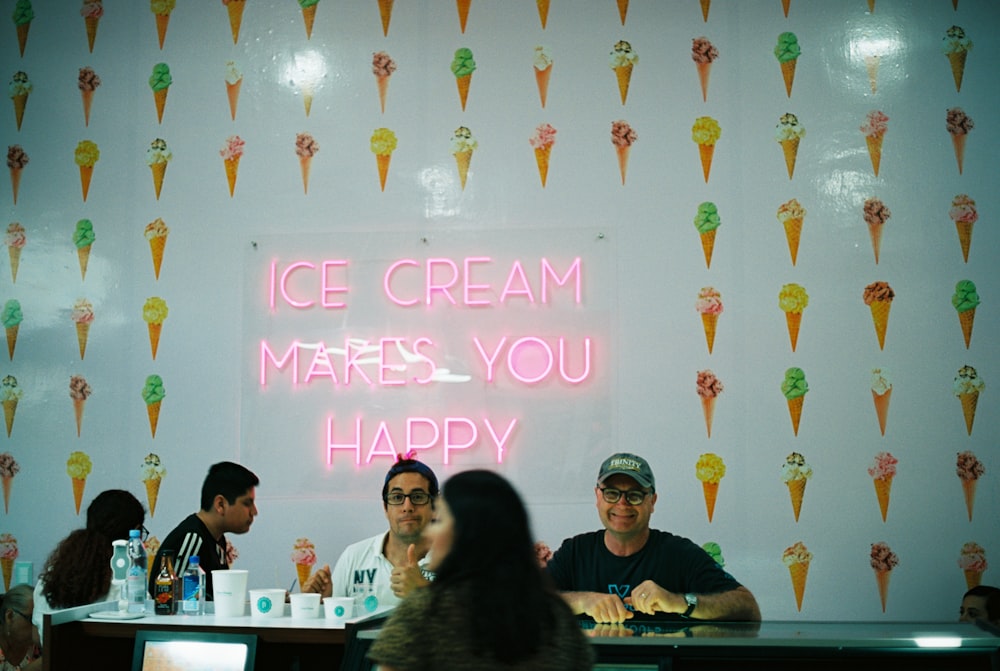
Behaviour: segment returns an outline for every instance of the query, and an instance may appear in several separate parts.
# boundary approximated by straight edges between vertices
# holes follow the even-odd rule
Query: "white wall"
[[[11,436],[0,441],[21,466],[0,532],[12,533],[37,571],[57,540],[84,521],[75,515],[65,463],[71,451],[84,450],[94,462],[83,503],[105,488],[124,487],[146,500],[138,470],[146,453],[159,453],[168,471],[150,529],[161,538],[196,505],[202,477],[211,462],[235,458],[260,473],[259,516],[250,535],[232,538],[254,586],[288,586],[296,574],[288,558],[294,538],[308,536],[331,565],[345,544],[384,528],[378,494],[389,457],[358,467],[339,454],[326,466],[326,420],[400,423],[405,417],[492,416],[519,420],[502,466],[482,442],[445,464],[440,448],[425,455],[441,476],[490,463],[517,482],[531,506],[537,536],[555,547],[564,536],[597,527],[591,489],[600,459],[619,448],[645,455],[659,478],[655,526],[722,545],[728,568],[756,593],[767,619],[951,620],[966,582],[956,564],[962,543],[975,541],[996,553],[1000,499],[993,383],[999,379],[995,217],[997,7],[988,0],[878,0],[874,14],[862,0],[816,3],[794,0],[786,19],[777,0],[716,1],[704,22],[698,2],[632,1],[624,27],[612,0],[554,0],[544,31],[532,1],[474,2],[464,35],[450,1],[398,2],[384,37],[375,1],[321,0],[310,40],[293,0],[249,0],[235,46],[221,3],[177,3],[162,52],[145,3],[106,2],[92,55],[76,8],[38,1],[23,58],[12,38],[0,45],[1,72],[26,71],[34,85],[20,131],[10,113],[0,114],[0,140],[28,151],[17,204],[0,188],[5,223],[21,221],[28,235],[16,283],[0,257],[0,300],[19,299],[25,316],[13,361],[0,360],[0,375],[15,375],[24,391]],[[496,262],[484,275],[494,283],[516,259],[535,269],[543,256],[563,267],[578,256],[585,265],[583,302],[403,310],[386,302],[376,281],[391,259],[489,256]],[[400,387],[258,385],[260,340],[433,337],[447,366],[470,375],[470,382]],[[594,340],[593,373],[584,384],[487,382],[470,338],[532,335]],[[267,310],[265,281],[270,260],[351,259],[352,303],[344,310]],[[780,474],[785,455],[802,452],[815,471],[797,524]],[[861,291],[878,279],[896,291],[885,347],[880,351]],[[693,464],[706,451],[722,455],[728,468],[710,524]],[[792,353],[776,295],[790,281],[810,291],[797,350]],[[900,459],[888,519],[882,522],[867,467],[885,449]],[[947,210],[959,192],[974,197],[981,215],[966,264]],[[968,351],[949,297],[959,279],[973,279],[982,298]],[[951,380],[968,363],[987,383],[969,436]],[[800,540],[815,554],[801,611],[797,612],[782,550]],[[779,383],[790,366],[802,367],[810,384],[798,436],[793,434]],[[783,113],[793,112],[807,129],[791,181],[772,131]],[[955,453],[972,449],[986,466],[970,523],[955,470]],[[884,615],[867,555],[876,541],[887,541],[899,557]],[[698,116],[715,117],[723,129],[707,184],[689,130]],[[940,43],[951,25],[963,26],[974,43],[958,93]],[[693,303],[700,287],[719,288],[725,305],[711,356]],[[797,264],[792,265],[776,209],[793,196],[808,209]],[[886,435],[880,435],[867,384],[875,366],[892,371],[895,387]],[[875,178],[859,126],[872,108],[890,116],[880,174]],[[691,221],[703,200],[717,203],[722,220],[710,269]],[[782,31],[795,31],[803,50],[789,99],[772,48]],[[465,191],[460,189],[448,140],[460,124],[479,139]],[[860,210],[873,195],[892,209],[877,266]],[[959,176],[944,113],[958,105],[976,121]],[[621,38],[640,54],[624,106],[607,55]],[[383,193],[367,140],[383,125],[400,137]],[[456,48],[471,47],[478,64],[464,113],[448,66]],[[711,368],[725,384],[708,439],[694,378]],[[691,39],[704,34],[720,51],[704,102],[690,53]],[[527,140],[541,122],[559,130],[544,190]],[[141,308],[150,295],[164,297],[171,309],[153,362]],[[174,155],[157,201],[143,156],[152,139],[165,138]],[[623,186],[609,134],[613,120],[626,119],[638,133]],[[155,440],[139,393],[147,375],[161,374],[167,391]],[[159,216],[171,227],[160,279],[154,278],[143,227]],[[70,309],[79,296],[93,301],[96,315],[84,361],[79,358]],[[234,196],[230,198],[218,149],[234,133],[247,141]],[[537,44],[548,45],[555,60],[546,108],[541,109],[530,63]],[[72,151],[85,138],[102,151],[85,203]],[[66,387],[70,375],[84,375],[93,387],[78,439]],[[370,62],[383,49],[399,63],[381,114]],[[174,80],[159,124],[147,80],[155,63],[169,63]],[[71,235],[81,217],[93,220],[97,237],[83,281]],[[103,81],[85,128],[76,78],[80,67],[93,66]],[[293,140],[304,131],[320,143],[305,196]],[[231,120],[223,79],[230,58],[245,71],[237,117]],[[308,118],[296,80],[309,62],[324,68]],[[862,56],[872,42],[882,51],[877,91],[872,94]]]

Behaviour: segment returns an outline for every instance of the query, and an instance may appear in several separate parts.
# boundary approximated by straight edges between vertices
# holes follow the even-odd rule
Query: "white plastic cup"
[[[324,599],[324,608],[326,621],[339,626],[343,626],[347,619],[353,617],[354,601],[353,597],[328,597]]]
[[[320,604],[321,595],[317,593],[298,593],[290,595],[291,611],[291,617],[298,619],[305,619],[320,618],[322,609]]]
[[[212,570],[214,611],[216,616],[223,617],[239,617],[244,615],[247,590],[248,570],[234,570]]]
[[[256,618],[279,618],[284,616],[284,608],[285,590],[280,588],[269,588],[265,589],[249,589],[251,617]]]

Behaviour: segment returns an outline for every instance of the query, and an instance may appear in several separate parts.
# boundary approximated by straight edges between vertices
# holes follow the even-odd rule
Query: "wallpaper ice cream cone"
[[[886,612],[890,576],[892,571],[899,563],[898,555],[884,542],[872,543],[870,554],[870,564],[875,573],[882,611]]]
[[[719,395],[724,389],[722,382],[718,379],[712,371],[707,369],[697,372],[696,387],[697,393],[701,400],[707,435],[710,439],[711,435],[716,401]],[[709,517],[711,521],[711,512]]]
[[[721,128],[718,122],[711,117],[699,117],[692,128],[692,140],[697,144],[705,182],[708,182],[716,145],[721,135]]]
[[[151,169],[155,195],[156,199],[159,200],[160,195],[163,184],[168,163],[173,159],[172,151],[168,149],[166,141],[160,138],[157,138],[151,142],[150,146],[147,150],[145,159],[147,164]]]
[[[537,127],[534,134],[529,139],[529,143],[534,152],[538,173],[541,183],[542,188],[545,188],[550,164],[552,149],[555,142],[555,136],[558,131],[549,124],[545,123]]]
[[[244,152],[245,143],[241,137],[237,135],[232,135],[227,138],[225,143],[219,152],[223,160],[229,190],[229,194],[231,198],[233,197],[237,179],[239,164]]]
[[[157,218],[145,226],[143,234],[149,245],[155,278],[159,279],[162,264],[167,240],[169,233],[169,228],[161,218]]]
[[[885,368],[873,368],[871,374],[871,383],[870,387],[877,418],[881,435],[885,435],[886,428],[890,404],[893,386],[888,373]]]
[[[781,386],[781,390],[786,399],[794,434],[797,436],[806,394],[809,390],[809,386],[806,380],[804,371],[797,367],[791,367],[786,370]]]
[[[376,128],[370,139],[370,148],[376,158],[380,187],[380,191],[384,191],[388,173],[391,157],[398,144],[398,140],[394,132],[387,128]]]
[[[985,466],[976,456],[973,452],[967,450],[957,454],[956,471],[962,486],[964,499],[969,521],[972,522],[977,487],[979,479],[985,474]]]
[[[963,173],[968,134],[975,126],[973,119],[966,114],[962,108],[957,107],[947,109],[945,122],[946,128],[951,137],[954,153],[956,159],[959,175]]]
[[[95,317],[94,312],[93,305],[87,298],[79,298],[73,305],[71,313],[71,318],[75,326],[80,359],[84,359],[89,339],[90,329]]]
[[[704,287],[699,291],[695,305],[695,309],[701,316],[703,329],[709,355],[713,350],[719,318],[724,308],[721,298],[721,293],[713,287]]]
[[[89,262],[92,246],[96,239],[96,235],[93,229],[93,223],[88,219],[82,219],[77,222],[72,238],[77,254],[81,277],[82,281],[86,279],[86,273],[89,266]]]
[[[710,268],[715,246],[717,230],[721,224],[721,219],[715,202],[706,201],[700,204],[694,220],[694,225],[699,235],[706,266],[706,268]]]
[[[974,367],[966,365],[960,368],[953,382],[953,392],[960,400],[967,433],[971,436],[974,423],[980,395],[986,389],[985,381],[979,376],[977,371]]]
[[[236,61],[230,60],[226,62],[224,79],[231,117],[231,119],[235,121],[237,113],[240,94],[244,76]]]
[[[966,194],[959,194],[954,197],[949,212],[950,218],[954,221],[958,235],[964,262],[968,263],[974,223],[978,220],[978,212],[975,201]]]
[[[151,297],[145,300],[142,310],[142,317],[147,325],[148,334],[152,359],[155,361],[161,336],[163,323],[169,314],[169,310],[165,301],[159,297]]]
[[[786,458],[781,470],[781,477],[788,489],[790,497],[795,521],[798,522],[808,479],[812,477],[814,471],[806,462],[804,456],[796,452],[792,452]]]
[[[158,375],[152,374],[146,377],[145,383],[141,391],[142,398],[146,406],[151,437],[155,439],[160,415],[161,405],[165,395],[165,391],[162,378]]]
[[[463,191],[465,188],[473,152],[478,148],[478,143],[468,128],[462,126],[455,130],[451,139],[451,153],[455,158],[458,170],[460,184]]]
[[[16,285],[18,272],[20,265],[22,251],[27,242],[26,228],[19,222],[11,222],[7,227],[5,234],[4,242],[8,249],[8,256],[10,264],[11,281]]]
[[[968,55],[973,46],[972,41],[966,35],[965,31],[960,26],[951,26],[946,32],[943,42],[942,48],[949,61],[955,85],[956,92],[960,92],[962,85]]]
[[[782,286],[778,296],[778,306],[785,313],[786,321],[792,352],[796,350],[803,312],[809,302],[809,295],[802,286],[794,283],[790,283]]]
[[[951,300],[953,307],[957,311],[966,349],[969,349],[975,320],[976,310],[981,301],[979,297],[975,283],[970,280],[960,280],[956,285]]]
[[[533,63],[533,68],[542,109],[545,108],[547,99],[549,85],[554,61],[548,47],[541,45],[535,47]]]
[[[20,471],[20,466],[12,454],[8,452],[0,453],[0,478],[2,480],[4,503],[4,510],[5,514],[9,514],[10,502],[12,491],[13,479]]]
[[[791,113],[785,113],[780,117],[778,125],[776,126],[775,139],[781,146],[789,179],[793,178],[800,142],[806,133],[805,128],[800,124],[797,116]]]
[[[95,165],[100,157],[100,152],[97,144],[89,140],[83,140],[77,144],[74,158],[76,163],[79,167],[82,195],[85,202],[87,199]]]
[[[18,200],[18,196],[23,170],[30,160],[26,151],[18,144],[8,145],[7,164],[9,171],[13,198],[13,202],[16,206]]]
[[[783,32],[778,37],[778,41],[773,51],[779,63],[780,68],[785,87],[787,97],[791,97],[792,90],[798,59],[801,54],[801,47],[799,46],[796,34],[791,32]]]
[[[0,382],[0,403],[2,403],[6,427],[7,437],[10,438],[12,433],[15,418],[19,402],[24,397],[24,391],[20,386],[16,377],[7,374]]]
[[[806,210],[797,199],[793,198],[779,206],[776,215],[784,230],[787,243],[793,267],[797,263],[797,259],[804,221],[806,214]]]
[[[20,555],[18,541],[11,533],[4,533],[0,535],[0,566],[2,566],[5,593],[10,589],[14,562]]]
[[[81,437],[83,417],[86,402],[92,393],[92,388],[84,376],[74,375],[70,377],[69,386],[69,395],[71,399],[73,407],[76,426],[77,437]]]
[[[894,291],[886,281],[876,281],[866,286],[862,294],[863,302],[870,308],[871,314],[880,350],[884,348],[887,328],[892,302],[896,296]]]
[[[81,507],[86,481],[91,472],[93,465],[91,460],[88,454],[82,451],[75,451],[71,453],[66,465],[66,471],[71,480],[73,496],[76,514],[79,515]]]
[[[9,299],[3,303],[2,311],[0,311],[0,321],[4,325],[5,331],[9,360],[13,361],[21,324],[24,318],[21,305],[19,299]]]
[[[783,564],[788,568],[793,588],[797,611],[801,611],[808,574],[813,555],[800,540],[783,551],[782,558]]]
[[[702,92],[703,102],[707,101],[707,96],[712,64],[719,56],[719,51],[705,36],[692,39],[692,52],[691,57],[695,64]]]
[[[80,91],[83,106],[85,126],[89,126],[92,107],[96,90],[102,83],[100,78],[91,67],[87,66],[79,69],[78,80],[78,87]]]
[[[713,520],[714,513],[721,479],[726,475],[726,467],[722,458],[713,453],[703,453],[698,459],[695,466],[695,475],[702,484],[704,500],[709,523]]]
[[[159,49],[162,50],[165,42],[171,14],[176,5],[176,0],[150,0],[150,11],[154,14]]]
[[[15,113],[16,125],[18,131],[22,130],[21,129],[27,102],[33,87],[26,73],[22,71],[17,71],[13,76],[8,88],[8,93],[13,103]]]
[[[986,556],[986,551],[984,547],[975,541],[970,541],[963,544],[959,553],[958,566],[963,572],[967,589],[971,589],[982,584],[984,572],[988,569],[989,565]]]
[[[299,159],[304,194],[308,194],[309,179],[311,170],[312,159],[320,148],[319,144],[310,133],[300,133],[296,135],[295,146],[295,152]]]
[[[162,465],[159,455],[152,453],[148,453],[144,459],[141,468],[141,479],[145,485],[147,497],[147,502],[149,507],[150,517],[155,516],[155,512],[162,480],[167,474],[166,468]]]
[[[397,70],[397,64],[386,51],[378,51],[373,53],[372,70],[376,80],[381,111],[384,115],[389,83],[391,75]]]
[[[632,75],[634,67],[639,61],[638,55],[634,52],[630,43],[626,41],[622,40],[615,44],[610,55],[610,67],[615,73],[620,95],[622,105],[625,105],[628,95]]]
[[[463,47],[456,50],[450,66],[452,72],[455,77],[462,111],[465,111],[470,87],[473,74],[477,66],[472,52],[469,48]]]
[[[889,452],[879,452],[875,457],[873,465],[868,468],[868,473],[872,477],[883,522],[886,521],[890,499],[891,489],[893,481],[896,476],[898,460]]]

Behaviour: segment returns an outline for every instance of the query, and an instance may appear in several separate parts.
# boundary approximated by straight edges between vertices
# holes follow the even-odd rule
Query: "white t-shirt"
[[[43,593],[44,583],[44,579],[39,579],[36,583],[34,590],[34,608],[32,616],[32,622],[37,628],[39,635],[40,644],[43,636],[43,616],[47,613],[52,613],[59,610],[51,607]],[[96,600],[92,603],[111,601],[117,601],[120,591],[120,586],[112,584],[108,593],[102,598]]]
[[[393,566],[383,553],[383,547],[388,531],[349,545],[338,559],[332,573],[332,596],[355,596],[355,585],[372,584],[378,601],[378,608],[395,607],[401,600],[392,592],[390,579]],[[430,557],[426,556],[417,562],[425,576],[431,578],[427,567]]]

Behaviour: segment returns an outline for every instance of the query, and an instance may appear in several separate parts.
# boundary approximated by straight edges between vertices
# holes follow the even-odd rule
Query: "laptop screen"
[[[251,635],[159,630],[138,630],[136,636],[133,657],[132,671],[173,671],[182,669],[186,671],[252,671],[254,666],[257,638]]]

